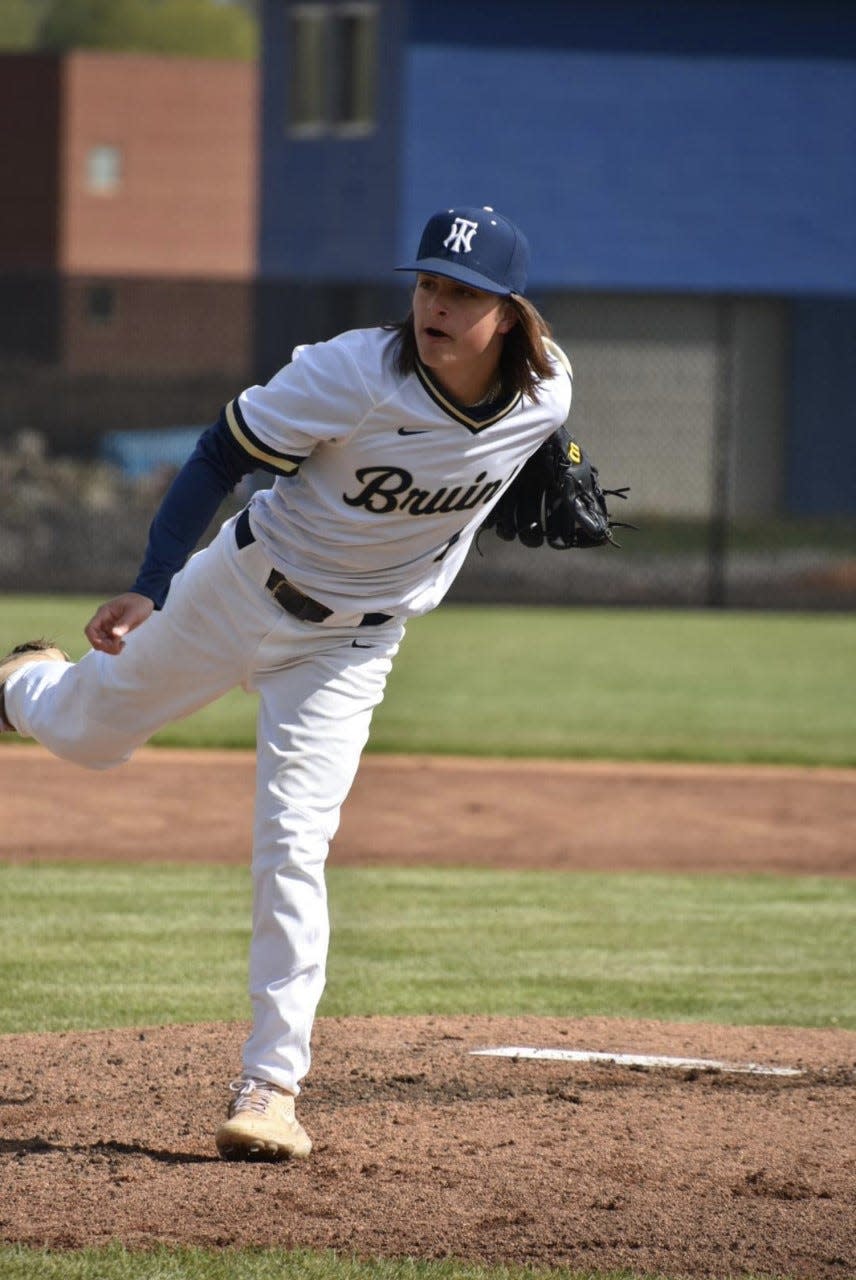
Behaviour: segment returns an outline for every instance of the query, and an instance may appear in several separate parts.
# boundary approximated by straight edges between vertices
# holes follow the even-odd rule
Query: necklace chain
[[[497,379],[489,388],[486,394],[474,403],[469,406],[472,408],[479,408],[493,401],[498,398],[501,392],[501,380]]]

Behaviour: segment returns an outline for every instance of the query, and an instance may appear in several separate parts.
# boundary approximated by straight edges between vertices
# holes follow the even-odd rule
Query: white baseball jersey
[[[556,375],[539,386],[539,401],[518,395],[492,404],[487,413],[453,403],[422,365],[406,377],[395,369],[396,333],[376,328],[348,332],[326,342],[296,348],[293,360],[266,385],[250,387],[226,407],[226,420],[240,447],[279,473],[273,487],[254,494],[250,511],[252,529],[273,565],[307,595],[340,612],[383,611],[406,618],[435,608],[451,585],[485,516],[529,456],[567,419],[571,398],[571,368],[554,343],[547,344]]]

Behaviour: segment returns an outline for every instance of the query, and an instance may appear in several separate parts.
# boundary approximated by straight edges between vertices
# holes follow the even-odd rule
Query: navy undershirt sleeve
[[[131,590],[151,598],[158,610],[163,606],[173,576],[184,564],[205,532],[224,499],[241,479],[259,467],[258,461],[249,456],[238,444],[221,414],[219,421],[201,435],[194,450],[169,487],[150,527],[147,549],[141,566]]]

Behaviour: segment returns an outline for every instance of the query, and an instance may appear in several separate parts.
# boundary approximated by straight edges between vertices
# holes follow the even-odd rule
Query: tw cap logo
[[[443,242],[443,247],[448,248],[451,252],[458,253],[462,252],[469,253],[472,248],[472,239],[478,229],[478,223],[459,216],[454,219],[450,232]]]

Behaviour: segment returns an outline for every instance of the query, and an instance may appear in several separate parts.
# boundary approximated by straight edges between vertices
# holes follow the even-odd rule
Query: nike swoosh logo
[[[411,429],[404,427],[399,427],[397,433],[401,436],[411,436],[430,433],[430,429]]]
[[[352,640],[352,647],[362,649],[368,649],[374,647],[371,643],[361,643],[356,640]]]

